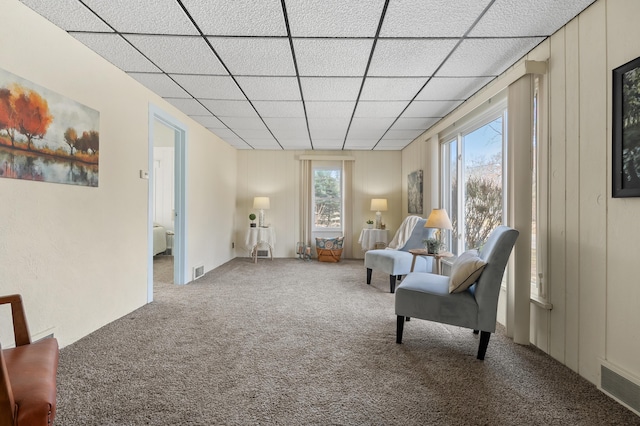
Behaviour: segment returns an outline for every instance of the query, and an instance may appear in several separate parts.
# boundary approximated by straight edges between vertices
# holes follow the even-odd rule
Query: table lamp
[[[442,229],[453,230],[452,224],[448,215],[445,209],[433,209],[430,214],[424,226],[426,228],[436,228],[435,235],[436,239],[440,242],[440,246],[445,247],[442,238]]]
[[[375,229],[381,229],[382,220],[382,216],[381,211],[387,211],[387,199],[372,199],[370,209],[372,211],[376,211],[376,218]]]
[[[269,197],[254,197],[253,208],[259,210],[259,220],[258,227],[265,227],[264,220],[264,210],[270,208],[270,201]]]

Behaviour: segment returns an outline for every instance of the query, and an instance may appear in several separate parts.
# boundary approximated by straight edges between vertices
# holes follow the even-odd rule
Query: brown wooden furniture
[[[56,378],[59,355],[58,344],[56,338],[48,338],[32,343],[29,333],[21,296],[17,295],[0,296],[0,304],[11,304],[14,335],[16,348],[0,349],[0,426],[52,425],[55,419],[56,405]]]
[[[413,256],[410,272],[413,272],[415,266],[416,256],[430,256],[434,257],[434,268],[433,273],[437,274],[441,274],[441,259],[454,256],[449,252],[443,252],[436,254],[430,253],[425,249],[410,249],[409,251]]]

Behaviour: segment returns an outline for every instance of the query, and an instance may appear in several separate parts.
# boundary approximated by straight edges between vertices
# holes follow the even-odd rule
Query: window
[[[341,163],[320,162],[314,162],[313,169],[313,198],[312,203],[314,207],[313,227],[315,231],[329,230],[334,231],[341,231],[343,226],[342,220],[343,216],[342,189],[342,167]]]
[[[443,206],[449,212],[454,230],[448,232],[449,250],[457,255],[467,250],[480,247],[494,228],[504,222],[505,203],[504,166],[506,131],[506,109],[504,103],[480,116],[448,138],[442,146],[442,162],[443,178],[442,182]]]

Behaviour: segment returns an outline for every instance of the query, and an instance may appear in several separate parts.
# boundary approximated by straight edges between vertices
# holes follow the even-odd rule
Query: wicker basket
[[[335,263],[340,261],[341,256],[343,249],[326,249],[316,248],[318,256],[318,261],[323,262],[330,262]]]

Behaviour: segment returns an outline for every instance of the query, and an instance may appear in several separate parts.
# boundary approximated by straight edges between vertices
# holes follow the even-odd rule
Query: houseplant
[[[256,219],[256,215],[254,213],[250,213],[252,214],[249,214],[249,219],[251,220],[250,227],[256,227],[256,223],[255,225],[254,220]]]
[[[371,229],[373,225],[374,221],[373,223],[373,220],[370,220],[370,219],[366,221],[367,227],[367,228]]]
[[[438,254],[443,247],[443,242],[435,238],[428,238],[423,240],[423,243],[428,253],[433,254]]]

